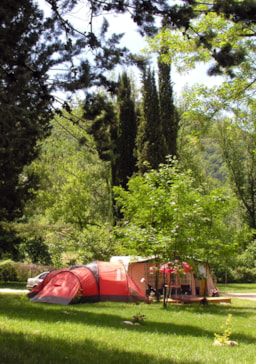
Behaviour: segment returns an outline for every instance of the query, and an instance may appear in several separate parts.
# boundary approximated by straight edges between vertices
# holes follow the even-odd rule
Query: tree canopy
[[[21,214],[26,195],[33,178],[27,181],[19,180],[23,166],[28,165],[37,153],[36,142],[48,134],[50,116],[53,106],[54,92],[58,89],[72,92],[78,89],[104,85],[110,92],[116,92],[117,84],[107,78],[106,71],[112,70],[115,65],[130,62],[136,63],[136,57],[129,56],[126,48],[119,48],[120,34],[107,37],[109,25],[106,19],[102,23],[101,30],[97,33],[94,20],[99,16],[113,12],[119,14],[128,12],[143,34],[152,35],[156,34],[156,18],[162,17],[166,28],[181,30],[189,50],[194,47],[194,60],[199,53],[201,57],[211,57],[217,63],[212,69],[212,74],[226,69],[231,76],[234,67],[242,65],[247,74],[246,83],[241,90],[247,89],[250,85],[255,83],[253,68],[246,67],[250,54],[254,54],[255,20],[255,2],[250,0],[238,1],[224,1],[214,0],[200,2],[196,0],[184,0],[180,2],[160,1],[151,0],[142,2],[137,0],[123,1],[90,1],[81,4],[76,0],[67,0],[60,2],[56,0],[44,0],[51,10],[49,15],[44,16],[37,3],[26,0],[3,0],[0,5],[1,23],[1,81],[1,112],[2,116],[1,131],[1,197],[1,214],[3,218],[11,219]],[[86,8],[87,16],[77,29],[68,14],[78,5]],[[218,21],[213,20],[217,13]],[[216,30],[212,25],[216,23]],[[207,28],[209,21],[211,26]]]
[[[24,166],[29,164],[37,154],[37,141],[49,135],[49,119],[52,115],[50,106],[51,96],[50,98],[51,87],[48,83],[47,73],[52,65],[57,62],[52,59],[54,48],[59,46],[54,43],[54,35],[50,31],[50,24],[43,23],[43,15],[32,2],[24,0],[18,2],[3,0],[0,5],[1,22],[0,33],[1,40],[0,45],[0,111],[1,115],[0,158],[0,220],[11,219],[20,215],[30,187],[34,177],[30,176],[25,180],[20,177]],[[43,39],[47,39],[46,43],[43,43]]]
[[[116,186],[114,190],[117,201],[121,206],[121,210],[124,215],[123,223],[116,229],[118,237],[123,238],[124,246],[128,252],[145,256],[154,256],[166,259],[176,257],[174,256],[201,258],[212,260],[217,256],[219,257],[223,254],[228,255],[234,252],[238,237],[238,230],[233,215],[236,203],[231,191],[226,188],[211,188],[205,184],[200,185],[193,178],[189,170],[182,170],[176,160],[160,165],[158,170],[149,171],[142,176],[133,177],[128,183],[128,191]]]
[[[62,241],[73,240],[82,245],[87,257],[103,256],[108,249],[107,245],[112,217],[112,203],[111,186],[120,183],[126,188],[115,189],[127,228],[121,231],[127,233],[137,243],[128,247],[149,254],[161,254],[173,251],[179,254],[231,254],[240,226],[231,214],[232,208],[236,211],[236,202],[230,188],[208,180],[206,171],[202,171],[200,148],[208,150],[217,143],[229,171],[233,188],[244,207],[249,225],[255,228],[254,184],[255,94],[255,1],[249,0],[211,1],[185,0],[114,1],[44,0],[49,10],[46,15],[38,8],[43,3],[27,0],[3,0],[0,5],[0,100],[1,124],[0,147],[0,240],[4,251],[9,244],[16,250],[17,239],[8,222],[22,217],[24,223],[37,214],[37,221],[43,220],[50,224],[62,224],[73,233],[60,239],[55,234],[49,244],[56,257]],[[118,47],[123,34],[108,35],[109,27],[106,15],[113,14],[129,14],[142,34],[152,36],[151,46],[159,55],[159,90],[156,86],[154,72],[145,66],[144,59],[133,55],[124,47]],[[225,76],[221,85],[211,90],[204,86],[198,86],[185,92],[179,120],[174,105],[169,65],[174,64],[185,70],[195,66],[199,62],[210,62],[208,74]],[[136,119],[129,81],[125,72],[119,81],[109,78],[109,73],[116,65],[138,64],[144,70],[141,115]],[[71,95],[78,90],[86,90],[83,115],[72,108]],[[168,153],[175,155],[177,151],[181,163],[161,164]],[[72,20],[72,13],[79,8],[86,14],[79,24]],[[145,175],[130,178],[135,169],[134,150],[137,146],[137,166]],[[35,205],[27,203],[31,196],[36,196]],[[209,133],[209,126],[216,131],[214,139]],[[145,161],[149,162],[154,170],[148,172]],[[94,245],[97,236],[101,242],[97,250]],[[65,94],[66,100],[61,100],[60,91]],[[103,19],[100,28],[96,18]],[[184,130],[177,130],[180,125],[185,125]],[[69,131],[66,136],[59,131]],[[104,238],[104,228],[109,232]],[[127,156],[127,165],[122,163]]]

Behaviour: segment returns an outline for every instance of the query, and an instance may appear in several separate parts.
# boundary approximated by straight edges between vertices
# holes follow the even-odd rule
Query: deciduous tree
[[[239,229],[232,217],[237,204],[231,191],[226,188],[219,188],[211,189],[206,184],[198,185],[191,175],[190,171],[182,171],[175,160],[168,164],[161,165],[159,169],[131,179],[128,183],[128,192],[121,188],[114,188],[115,195],[124,215],[123,224],[117,228],[117,235],[123,238],[124,246],[129,253],[145,256],[155,256],[165,258],[172,258],[178,255],[182,257],[188,256],[203,259],[213,260],[216,255],[219,259],[222,254],[228,255],[234,253],[238,239]]]

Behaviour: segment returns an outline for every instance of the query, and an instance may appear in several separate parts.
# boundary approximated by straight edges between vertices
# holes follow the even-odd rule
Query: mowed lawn
[[[222,364],[235,363],[239,364],[256,363],[256,302],[244,300],[232,299],[232,304],[211,304],[207,306],[194,305],[169,305],[165,310],[160,303],[144,304],[106,303],[85,304],[64,306],[35,303],[30,302],[24,294],[0,294],[0,364],[62,364],[66,363],[103,364],[140,364],[169,364],[173,363],[196,364],[215,363]],[[232,328],[231,339],[238,342],[240,346],[226,347],[213,347],[214,333],[222,333],[228,314],[232,314]],[[132,320],[133,316],[138,314],[146,315],[145,321],[139,326],[129,326],[121,323],[125,320]]]
[[[256,295],[256,283],[231,283],[227,284],[218,284],[218,287],[221,293],[225,294],[225,292],[238,293],[255,293]]]

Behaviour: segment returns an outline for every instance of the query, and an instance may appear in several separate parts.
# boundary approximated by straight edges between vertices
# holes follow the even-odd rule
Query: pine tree
[[[132,98],[131,91],[131,86],[130,81],[126,73],[124,72],[119,82],[118,94],[117,98],[118,112],[118,128],[117,151],[117,159],[116,161],[117,167],[116,171],[117,175],[115,180],[115,184],[120,185],[125,189],[129,178],[135,172],[136,168],[135,147],[135,143],[137,131],[137,124],[135,108],[135,104]]]
[[[150,167],[154,169],[158,168],[159,164],[165,162],[165,154],[164,141],[160,117],[158,93],[157,91],[154,72],[149,69],[146,69],[143,76],[143,114],[139,124],[136,145],[137,143],[137,164],[140,172],[144,172],[146,168],[145,162],[149,163]]]
[[[158,60],[159,80],[159,96],[160,114],[163,136],[165,140],[165,149],[166,147],[165,155],[177,156],[177,144],[178,122],[178,117],[177,112],[174,105],[173,98],[173,91],[171,81],[170,70],[170,66],[165,63],[161,62],[161,56]]]

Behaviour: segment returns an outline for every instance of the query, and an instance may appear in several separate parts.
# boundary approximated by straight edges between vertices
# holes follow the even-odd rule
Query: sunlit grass
[[[198,304],[188,305],[168,305],[167,309],[162,308],[162,304],[148,304],[101,303],[66,306],[32,303],[23,295],[6,295],[0,295],[0,362],[6,364],[20,363],[57,364],[67,363],[106,364],[147,363],[165,364],[180,363],[184,364],[209,363],[237,363],[241,364],[256,363],[256,321],[255,314],[256,302],[232,299],[232,305],[211,304],[205,308]],[[232,328],[231,339],[239,342],[239,347],[213,347],[214,333],[220,333],[229,313],[232,313]],[[141,326],[128,326],[123,324],[123,320],[131,320],[138,312],[147,316],[144,322]]]
[[[256,283],[232,283],[228,284],[218,284],[218,287],[221,292],[224,292],[243,293],[247,292],[252,293],[256,293]]]

